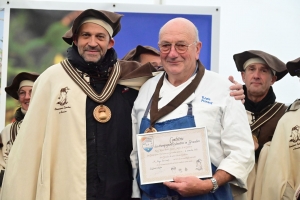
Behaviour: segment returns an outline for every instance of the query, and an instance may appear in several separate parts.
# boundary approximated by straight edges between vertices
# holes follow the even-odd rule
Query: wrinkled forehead
[[[21,88],[17,91],[28,91],[32,90],[32,86],[24,86],[20,87]]]
[[[159,38],[159,43],[175,43],[173,44],[182,43],[190,43],[194,41],[196,39],[194,39],[195,37],[189,32],[178,31],[174,32],[166,32],[161,34]]]
[[[90,17],[86,18],[84,18],[80,24],[79,27],[79,31],[81,31],[82,26],[86,24],[92,24],[97,25],[102,28],[112,37],[113,31],[112,27],[105,21],[101,19]]]
[[[261,70],[259,71],[264,70],[271,72],[271,74],[275,76],[276,74],[276,72],[266,64],[262,63],[252,63],[248,65],[247,66],[244,70],[247,71],[254,69]]]
[[[104,27],[94,23],[88,22],[86,23],[85,23],[80,26],[77,34],[87,33],[94,34],[99,34],[110,35],[110,34]]]
[[[246,67],[246,69],[249,68],[253,68],[266,69],[271,70],[271,69],[267,64],[261,63],[250,63],[252,64],[248,64]]]

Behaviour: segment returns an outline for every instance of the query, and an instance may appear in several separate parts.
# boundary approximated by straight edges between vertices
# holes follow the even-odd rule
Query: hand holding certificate
[[[141,180],[141,184],[148,184],[168,181],[172,181],[174,176],[195,176],[199,178],[208,177],[212,177],[211,166],[206,129],[204,126],[200,128],[193,128],[159,132],[155,133],[139,134],[137,136],[137,142],[139,162],[139,167]]]

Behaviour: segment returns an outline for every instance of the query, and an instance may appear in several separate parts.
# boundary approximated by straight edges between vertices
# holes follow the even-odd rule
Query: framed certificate
[[[153,133],[139,134],[137,136],[137,145],[138,151],[139,169],[141,181],[141,184],[160,183],[158,182],[172,181],[174,176],[195,176],[199,178],[210,177],[212,176],[207,134],[206,127],[198,127],[196,128],[192,128],[167,131]]]

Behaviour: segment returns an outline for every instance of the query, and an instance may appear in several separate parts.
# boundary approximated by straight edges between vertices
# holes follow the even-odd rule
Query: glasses
[[[190,46],[197,43],[196,41],[188,45],[180,43],[176,43],[174,46],[174,47],[177,52],[177,53],[182,54],[186,52]],[[171,49],[172,45],[173,44],[168,43],[164,43],[162,44],[158,44],[159,48],[161,53],[169,53]]]

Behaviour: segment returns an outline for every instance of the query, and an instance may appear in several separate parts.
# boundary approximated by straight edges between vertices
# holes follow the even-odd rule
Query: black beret
[[[300,77],[300,57],[292,61],[287,62],[286,66],[288,71],[289,72],[291,76],[296,76]]]
[[[83,21],[84,20],[87,18],[94,18],[102,20],[106,22],[112,27],[113,31],[112,37],[113,37],[119,32],[121,28],[121,24],[120,21],[123,15],[116,13],[108,11],[102,10],[86,9],[88,10],[83,11],[74,21],[72,26],[62,37],[65,42],[71,45],[73,41],[73,35],[77,32]]]
[[[34,82],[37,78],[38,78],[39,74],[32,72],[33,73],[27,72],[22,72],[18,74],[17,74],[13,80],[12,84],[9,86],[5,88],[6,93],[10,95],[12,97],[17,100],[19,99],[18,92],[20,84],[23,80],[30,80]]]

